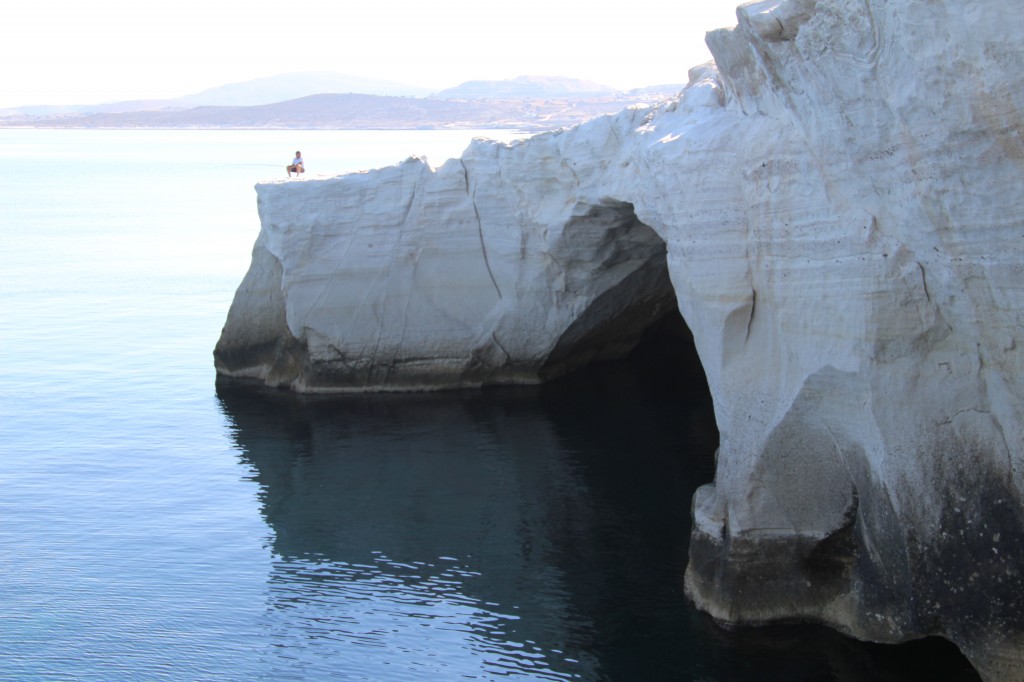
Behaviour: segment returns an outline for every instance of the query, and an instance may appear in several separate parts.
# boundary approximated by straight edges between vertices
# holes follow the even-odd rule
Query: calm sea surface
[[[216,386],[211,353],[259,229],[253,183],[281,177],[296,148],[304,153],[312,177],[388,165],[419,153],[437,164],[465,148],[473,132],[0,130],[0,551],[0,680],[718,680],[900,680],[972,678],[955,652],[935,642],[889,647],[860,644],[815,627],[721,631],[690,606],[682,594],[692,492],[713,476],[714,423],[704,387],[669,385],[638,361],[543,388],[321,399]]]

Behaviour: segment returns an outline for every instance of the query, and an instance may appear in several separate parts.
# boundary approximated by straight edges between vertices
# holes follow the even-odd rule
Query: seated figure
[[[300,151],[295,151],[295,157],[290,165],[286,166],[286,170],[289,178],[293,172],[297,175],[304,173],[304,163]]]

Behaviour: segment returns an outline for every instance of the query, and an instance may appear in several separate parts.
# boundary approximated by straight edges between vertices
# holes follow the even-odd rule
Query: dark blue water
[[[853,642],[825,629],[801,626],[723,631],[691,607],[682,592],[692,491],[711,478],[717,433],[699,368],[651,343],[649,355],[543,387],[430,394],[306,398],[214,381],[211,353],[258,229],[252,182],[277,175],[295,147],[336,171],[400,161],[393,145],[411,145],[410,154],[465,146],[450,134],[303,133],[301,145],[284,132],[0,131],[0,248],[7,259],[0,278],[0,680],[455,680],[459,679],[706,680],[875,680],[974,679],[960,656],[937,641],[890,647]]]

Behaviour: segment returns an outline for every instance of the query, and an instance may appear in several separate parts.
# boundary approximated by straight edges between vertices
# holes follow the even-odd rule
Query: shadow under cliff
[[[628,359],[580,371],[545,385],[419,394],[370,394],[324,397],[302,396],[221,380],[217,390],[242,458],[259,484],[261,511],[272,532],[273,567],[267,597],[281,629],[315,626],[340,641],[372,642],[382,669],[396,670],[410,657],[435,675],[527,675],[543,679],[912,680],[941,671],[945,679],[976,679],[960,655],[942,642],[883,648],[854,642],[824,628],[801,626],[723,632],[685,601],[682,585],[688,550],[691,497],[698,486],[712,479],[718,436],[706,380],[681,317],[671,316],[652,329]],[[430,656],[444,656],[446,668],[429,669]],[[362,660],[360,673],[374,674],[371,664]],[[339,647],[336,657],[352,659]]]

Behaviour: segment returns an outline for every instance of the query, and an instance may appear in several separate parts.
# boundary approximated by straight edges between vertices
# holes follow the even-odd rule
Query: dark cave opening
[[[675,441],[675,465],[687,468],[687,506],[691,495],[698,485],[712,482],[719,437],[710,388],[691,331],[677,307],[672,293],[671,305],[662,304],[653,320],[648,310],[641,316],[626,314],[622,320],[609,321],[604,327],[621,329],[624,324],[635,324],[640,317],[646,326],[636,332],[629,352],[613,359],[593,360],[537,387],[540,400],[554,410],[593,411],[594,419],[620,423],[621,428],[627,431],[653,418]]]
[[[609,283],[594,297],[564,332],[537,373],[542,382],[540,391],[549,403],[559,400],[578,401],[583,396],[601,396],[616,403],[641,404],[670,421],[684,420],[691,427],[679,436],[686,440],[686,461],[701,475],[701,484],[713,479],[714,457],[719,439],[710,390],[692,333],[681,313],[669,270],[667,244],[656,230],[639,219],[631,203],[606,198],[594,203],[579,205],[572,220],[566,226],[556,246],[576,256],[558,258],[569,271],[564,277],[568,282],[587,278]]]
[[[541,389],[543,394],[562,395],[569,393],[615,395],[620,400],[659,405],[659,410],[672,405],[689,414],[696,415],[704,422],[701,438],[704,444],[701,454],[693,453],[697,457],[704,457],[710,464],[718,444],[718,432],[714,417],[712,397],[701,360],[696,349],[692,333],[677,308],[673,307],[639,334],[639,340],[624,357],[592,363],[544,384]]]

